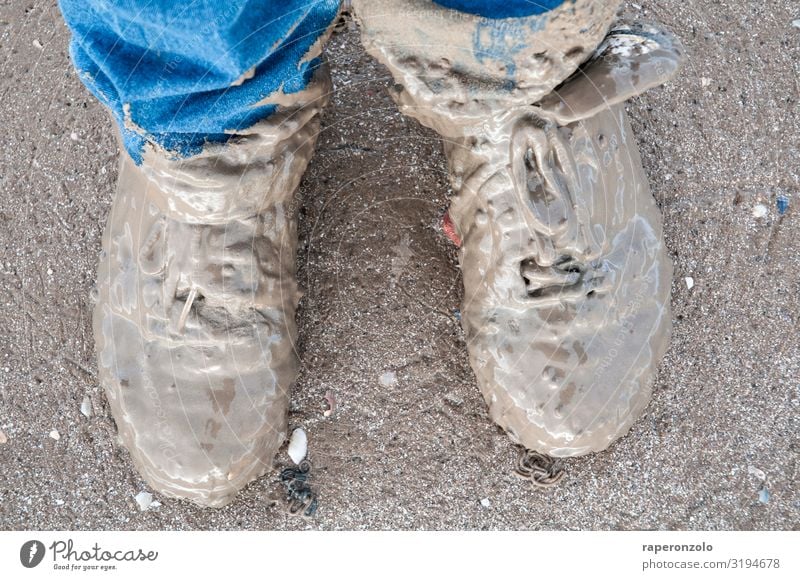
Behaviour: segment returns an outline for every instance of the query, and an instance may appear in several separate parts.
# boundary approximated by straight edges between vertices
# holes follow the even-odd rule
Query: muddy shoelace
[[[565,474],[563,467],[561,462],[549,456],[533,451],[522,449],[520,452],[517,465],[514,472],[517,476],[531,481],[534,486],[544,488],[550,487],[559,483]]]
[[[284,469],[280,475],[280,480],[284,487],[286,492],[286,514],[293,516],[297,516],[312,517],[316,512],[318,505],[316,493],[312,490],[308,482],[310,478],[311,464],[309,460],[304,460],[296,467]]]

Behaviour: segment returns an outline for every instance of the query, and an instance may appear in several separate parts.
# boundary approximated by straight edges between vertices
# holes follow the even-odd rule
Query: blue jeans
[[[303,90],[320,64],[319,57],[307,58],[316,42],[327,34],[337,14],[340,0],[67,0],[60,0],[60,7],[72,34],[70,52],[81,81],[112,113],[119,126],[126,151],[139,164],[147,141],[179,158],[199,153],[206,142],[225,142],[236,130],[244,129],[269,116],[277,105],[260,103],[278,90],[288,94]],[[561,4],[563,0],[437,0],[440,5],[493,19],[541,14]]]

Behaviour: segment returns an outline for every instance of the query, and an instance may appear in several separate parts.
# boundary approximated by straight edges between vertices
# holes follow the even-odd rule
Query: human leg
[[[530,449],[556,456],[579,455],[603,449],[625,434],[649,401],[653,375],[667,345],[670,332],[669,292],[672,267],[663,243],[659,212],[652,198],[621,101],[672,77],[680,60],[680,46],[667,34],[650,28],[611,28],[619,2],[574,1],[535,16],[492,18],[445,8],[427,0],[363,0],[354,2],[366,48],[389,68],[400,87],[394,95],[402,111],[442,134],[455,194],[448,214],[461,241],[460,257],[465,289],[462,317],[472,366],[493,418],[515,441]]]
[[[104,236],[98,275],[94,325],[100,381],[106,393],[121,437],[141,475],[159,492],[212,507],[227,504],[238,490],[270,468],[274,454],[286,435],[288,395],[297,370],[294,312],[299,296],[295,276],[296,234],[291,199],[312,153],[319,128],[319,113],[330,91],[329,77],[320,55],[338,9],[337,2],[192,2],[185,9],[168,2],[63,2],[61,6],[73,32],[72,53],[82,79],[115,116],[123,145],[117,191]]]

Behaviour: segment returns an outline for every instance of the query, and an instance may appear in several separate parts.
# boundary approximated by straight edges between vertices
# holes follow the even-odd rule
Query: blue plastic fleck
[[[779,214],[782,215],[787,211],[789,204],[789,198],[784,195],[778,195],[776,204]]]

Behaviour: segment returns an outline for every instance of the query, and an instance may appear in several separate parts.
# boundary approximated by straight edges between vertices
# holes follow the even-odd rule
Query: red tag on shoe
[[[451,219],[449,215],[449,211],[446,211],[443,217],[443,221],[442,225],[444,233],[453,243],[456,247],[460,248],[462,244],[462,240],[456,231],[455,226]]]

